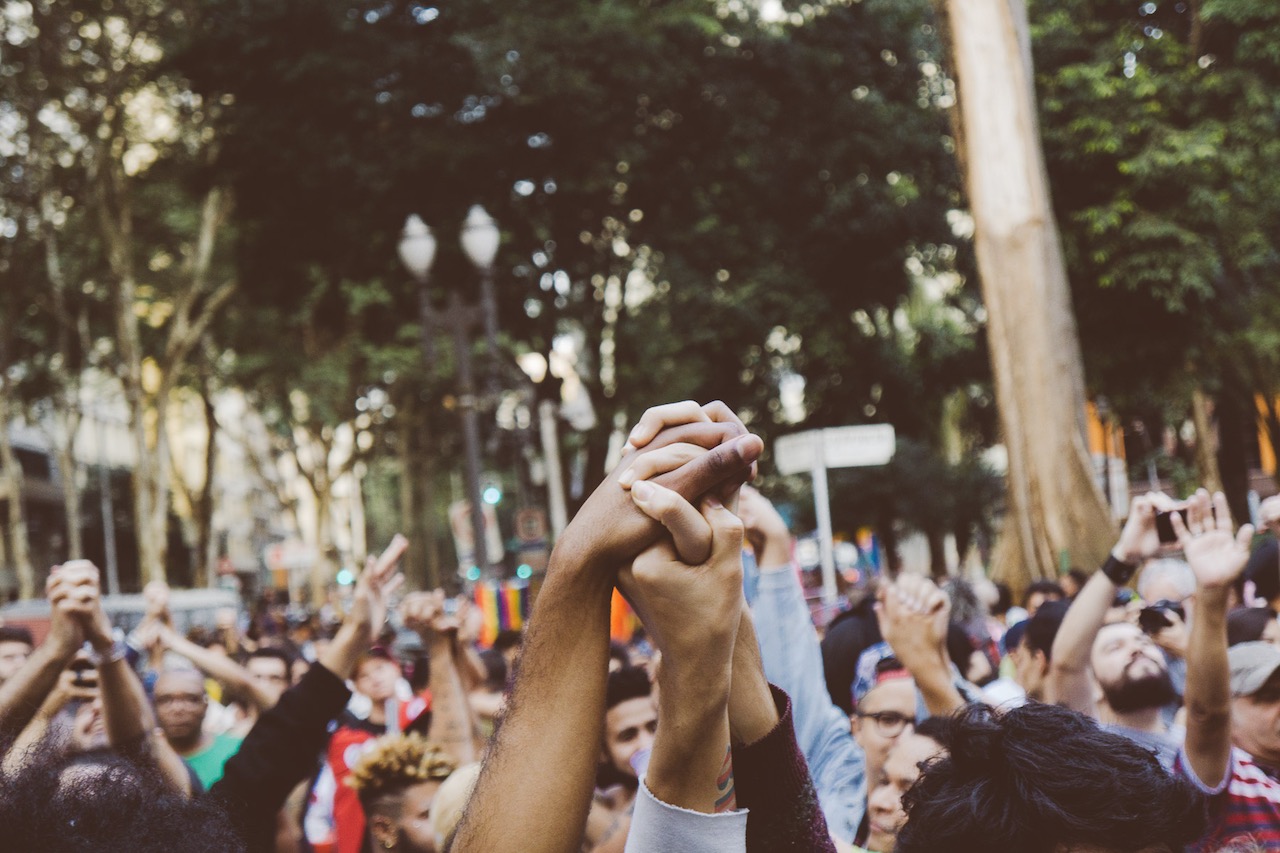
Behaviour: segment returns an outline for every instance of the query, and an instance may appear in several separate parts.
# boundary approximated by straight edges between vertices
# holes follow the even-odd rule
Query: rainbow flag
[[[615,588],[612,595],[610,622],[610,635],[612,639],[622,642],[630,642],[636,628],[639,624],[639,619],[620,592]]]

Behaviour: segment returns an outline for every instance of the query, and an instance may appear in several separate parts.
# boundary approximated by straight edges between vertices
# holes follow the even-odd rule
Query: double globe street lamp
[[[437,249],[437,242],[431,228],[415,213],[407,218],[398,246],[400,260],[419,287],[419,313],[424,364],[429,371],[432,360],[432,331],[451,334],[457,366],[458,404],[462,420],[465,456],[465,482],[472,531],[474,568],[470,577],[487,574],[489,564],[481,499],[480,433],[477,411],[480,402],[476,395],[471,352],[470,329],[483,323],[491,368],[497,360],[497,321],[493,282],[493,267],[500,241],[500,233],[495,220],[479,205],[473,205],[462,225],[460,240],[464,252],[479,274],[481,288],[479,305],[465,304],[457,288],[451,288],[445,310],[438,310],[431,303],[428,284]],[[491,369],[487,383],[491,396],[496,396],[496,377]]]

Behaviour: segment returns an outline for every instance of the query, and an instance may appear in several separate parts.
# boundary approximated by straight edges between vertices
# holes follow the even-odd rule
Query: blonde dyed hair
[[[428,781],[444,781],[456,770],[456,762],[439,747],[417,733],[384,736],[376,741],[374,746],[359,759],[346,783],[356,790],[362,802],[368,804],[385,797],[397,795],[407,788]]]

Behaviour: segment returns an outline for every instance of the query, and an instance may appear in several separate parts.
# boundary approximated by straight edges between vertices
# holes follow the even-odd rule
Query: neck
[[[187,757],[199,751],[204,748],[210,743],[212,739],[201,731],[199,731],[187,738],[169,738],[170,745],[183,757]]]
[[[1112,716],[1117,724],[1129,728],[1141,731],[1155,733],[1165,733],[1167,728],[1163,721],[1161,714],[1161,708],[1157,707],[1122,713],[1113,712]]]

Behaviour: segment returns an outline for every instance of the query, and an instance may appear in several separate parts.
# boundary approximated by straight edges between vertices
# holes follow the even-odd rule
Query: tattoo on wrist
[[[732,763],[732,748],[728,747],[720,775],[716,781],[718,797],[714,805],[714,810],[716,814],[736,810],[736,799]]]

